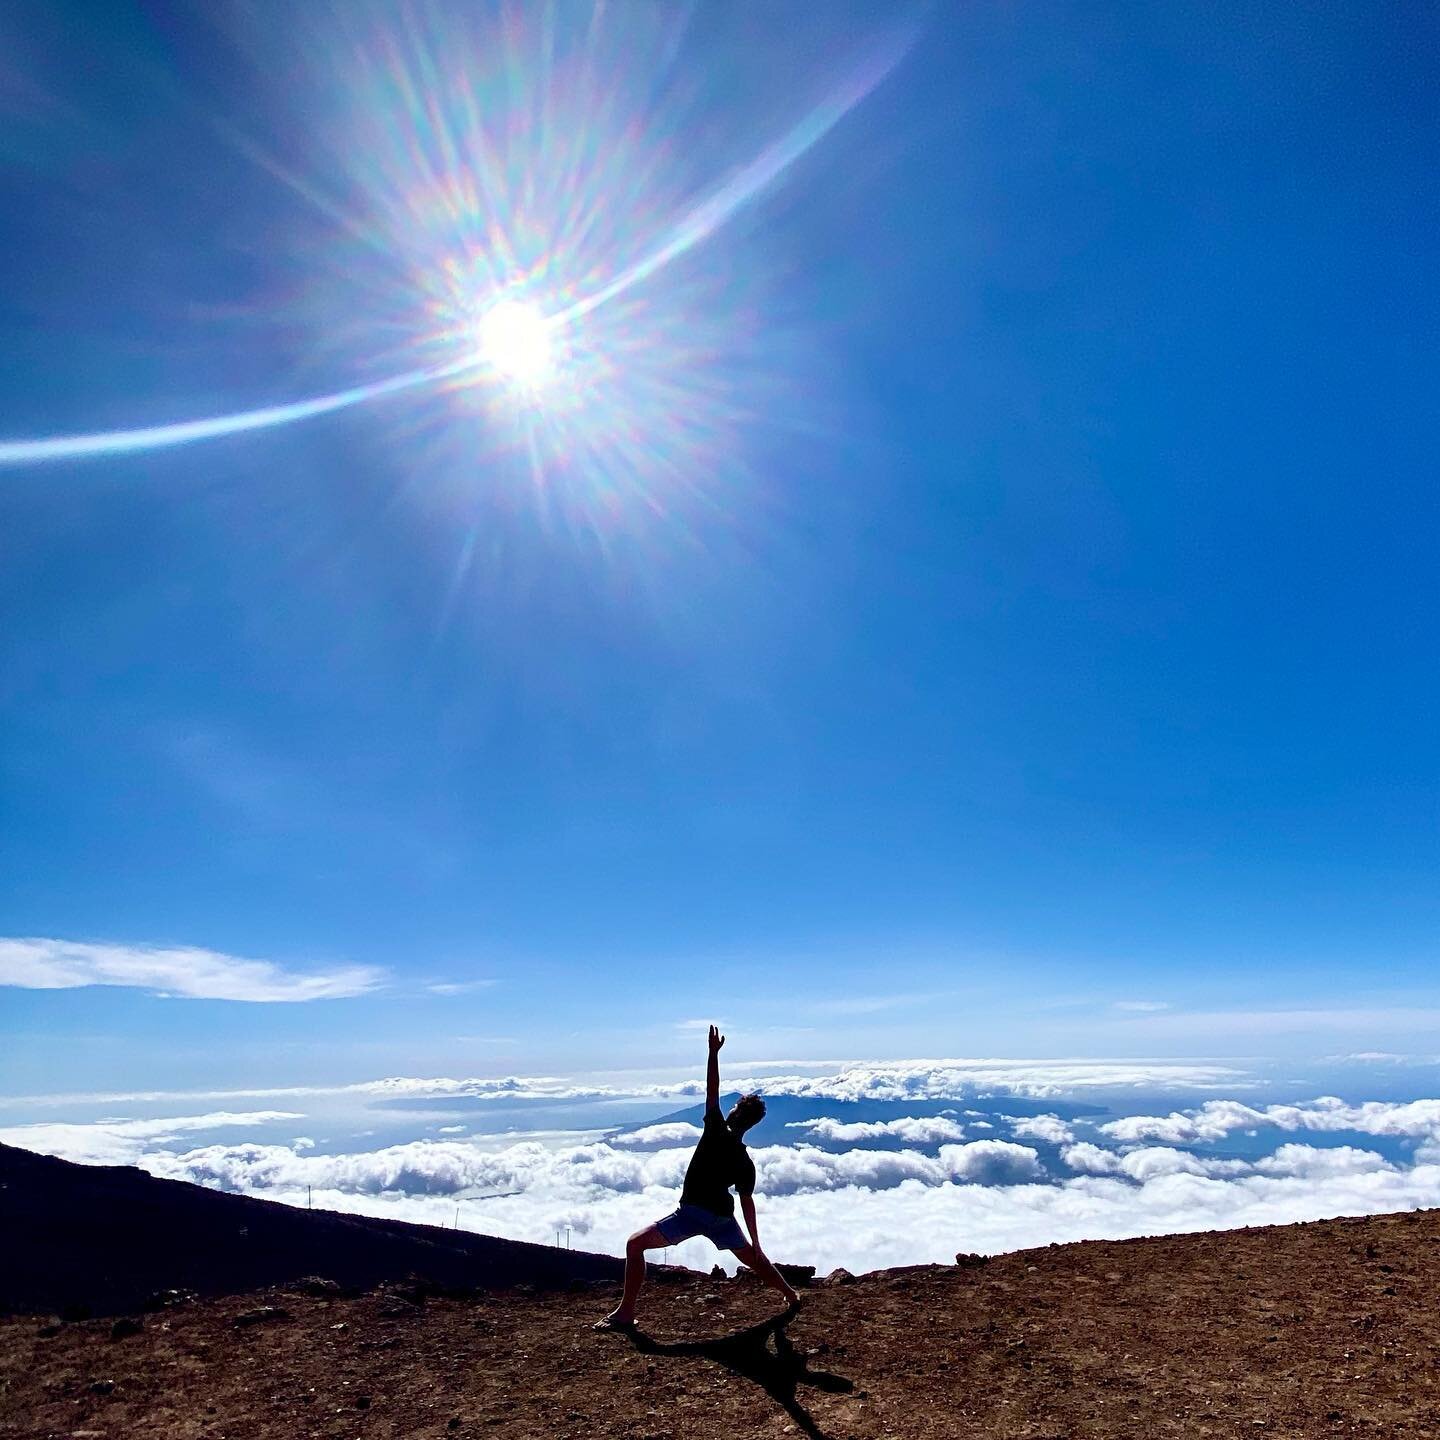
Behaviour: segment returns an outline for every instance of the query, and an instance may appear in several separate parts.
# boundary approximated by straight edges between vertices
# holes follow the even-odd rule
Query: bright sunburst
[[[553,350],[549,322],[537,307],[525,301],[507,298],[493,303],[481,317],[477,326],[477,338],[481,356],[485,363],[505,381],[527,389],[537,388],[549,377],[553,369]]]
[[[244,153],[303,200],[290,267],[274,266],[293,302],[274,316],[280,334],[305,337],[302,374],[335,372],[351,384],[254,408],[129,428],[0,440],[0,466],[135,453],[276,427],[383,400],[389,460],[398,475],[425,475],[424,495],[465,524],[452,590],[465,577],[483,528],[503,547],[495,515],[527,497],[554,533],[597,536],[611,555],[614,533],[660,525],[688,548],[716,521],[740,528],[747,431],[768,421],[795,427],[816,399],[804,371],[810,347],[771,315],[764,299],[775,278],[764,250],[740,230],[732,247],[711,246],[718,233],[765,195],[884,79],[910,45],[910,27],[885,28],[843,65],[805,85],[811,102],[749,159],[728,150],[695,96],[679,62],[688,21],[669,7],[584,7],[540,0],[533,4],[402,6],[403,23],[369,7],[315,4],[308,24],[255,38],[277,50],[264,72],[307,77],[273,97],[279,115],[297,93],[307,97],[281,156],[243,137]]]

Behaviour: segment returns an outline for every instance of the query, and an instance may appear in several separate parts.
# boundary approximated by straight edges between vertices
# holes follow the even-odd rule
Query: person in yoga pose
[[[627,1243],[622,1300],[615,1310],[596,1323],[596,1329],[623,1329],[634,1325],[638,1297],[645,1277],[645,1251],[679,1244],[701,1234],[720,1249],[728,1249],[767,1284],[783,1294],[790,1308],[799,1304],[799,1297],[760,1248],[754,1197],[756,1170],[742,1136],[765,1116],[765,1101],[756,1093],[741,1095],[727,1117],[720,1112],[718,1055],[725,1039],[712,1024],[709,1029],[706,1099],[703,1132],[688,1166],[678,1208],[658,1222],[631,1235]],[[739,1196],[748,1238],[736,1220],[732,1185]]]

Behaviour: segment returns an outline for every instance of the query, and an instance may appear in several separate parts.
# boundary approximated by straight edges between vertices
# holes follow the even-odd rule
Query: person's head
[[[738,1138],[762,1119],[766,1112],[765,1103],[759,1094],[753,1092],[740,1096],[726,1118],[726,1122]]]

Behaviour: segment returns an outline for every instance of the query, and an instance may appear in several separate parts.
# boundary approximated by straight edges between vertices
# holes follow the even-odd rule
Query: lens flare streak
[[[873,53],[803,119],[668,229],[660,243],[603,285],[544,318],[504,298],[492,307],[488,331],[486,318],[480,318],[479,342],[456,360],[407,370],[372,382],[313,397],[218,416],[136,428],[0,441],[0,465],[12,466],[140,453],[283,426],[463,377],[488,366],[522,385],[538,380],[548,361],[546,337],[534,331],[542,323],[552,334],[568,329],[648,280],[709,239],[743,208],[757,199],[877,87],[899,62],[911,43],[907,34]]]

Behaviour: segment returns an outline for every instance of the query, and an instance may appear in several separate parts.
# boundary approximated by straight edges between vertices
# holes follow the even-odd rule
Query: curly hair
[[[739,1097],[726,1120],[737,1135],[743,1134],[764,1118],[766,1111],[766,1104],[759,1094],[751,1092]]]

